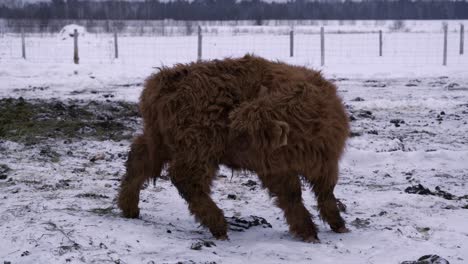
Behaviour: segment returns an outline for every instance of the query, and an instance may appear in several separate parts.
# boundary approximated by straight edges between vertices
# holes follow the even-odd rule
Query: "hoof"
[[[295,237],[307,243],[312,243],[317,244],[315,243],[320,243],[320,240],[319,240],[316,232],[308,232],[305,234],[295,234]]]
[[[349,233],[350,231],[349,229],[344,226],[341,227],[336,229],[333,229],[334,232],[339,233]]]
[[[316,237],[309,237],[309,238],[302,240],[307,243],[319,244],[320,242],[320,240]]]
[[[139,218],[139,210],[138,208],[135,210],[127,210],[123,211],[123,216],[126,218]]]
[[[222,228],[218,228],[215,230],[210,230],[213,236],[218,240],[228,240],[227,232],[226,229]]]
[[[226,235],[222,235],[220,236],[216,236],[214,237],[218,240],[225,241],[229,240],[229,237]]]

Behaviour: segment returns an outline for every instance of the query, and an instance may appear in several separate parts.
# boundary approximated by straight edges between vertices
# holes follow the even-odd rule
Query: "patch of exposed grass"
[[[45,139],[52,138],[58,139],[63,138],[92,138],[98,140],[113,140],[117,141],[131,138],[132,135],[138,126],[139,121],[137,104],[123,102],[73,101],[63,102],[52,100],[30,100],[7,98],[5,99],[0,99],[0,137],[8,140],[30,144],[35,144]]]

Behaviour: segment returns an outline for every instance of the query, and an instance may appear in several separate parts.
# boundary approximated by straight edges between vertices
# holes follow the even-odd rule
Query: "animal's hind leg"
[[[131,218],[135,218],[139,217],[139,209],[138,207],[140,191],[144,182],[150,178],[159,176],[164,162],[160,159],[150,160],[150,156],[148,152],[148,146],[144,136],[137,136],[131,146],[126,165],[126,173],[121,183],[120,191],[118,197],[118,206],[123,212],[124,217]]]
[[[337,201],[334,195],[334,189],[337,182],[338,176],[338,161],[332,161],[330,160],[322,165],[322,169],[317,171],[320,174],[314,175],[306,175],[306,177],[313,185],[313,190],[315,194],[317,201],[318,206],[322,219],[326,221],[334,232],[341,233],[349,232],[345,225],[345,222],[341,216],[338,208]]]
[[[268,189],[271,196],[276,198],[276,203],[284,212],[285,217],[290,228],[290,232],[301,239],[308,242],[318,242],[316,227],[309,212],[305,207],[302,200],[301,187],[300,181],[298,176],[294,174],[288,174],[284,175],[280,174],[268,174],[259,176],[264,186]]]
[[[205,164],[198,162],[189,163],[180,158],[181,159],[171,162],[169,169],[169,174],[173,183],[177,188],[181,196],[187,201],[190,212],[195,216],[196,220],[209,229],[215,238],[220,239],[227,239],[227,225],[222,210],[218,208],[210,196],[210,187],[212,179],[215,173],[215,167],[209,164]]]

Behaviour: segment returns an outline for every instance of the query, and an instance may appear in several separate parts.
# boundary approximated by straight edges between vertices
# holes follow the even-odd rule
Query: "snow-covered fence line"
[[[436,32],[440,30],[443,23],[449,24],[449,30],[454,30],[460,24],[466,24],[468,20],[264,20],[260,21],[256,20],[191,21],[181,20],[86,20],[55,19],[47,21],[36,19],[0,19],[0,35],[11,33],[20,33],[23,27],[27,33],[40,34],[44,36],[54,34],[66,25],[75,24],[81,25],[89,32],[93,34],[112,33],[116,30],[120,35],[133,36],[179,36],[196,35],[198,25],[211,34],[287,34],[293,27],[296,33],[303,34],[318,33],[322,26],[326,28],[328,32],[349,32],[360,33],[381,30],[385,33],[390,32]]]
[[[75,26],[67,27],[59,33],[48,35],[28,33],[18,34],[5,34],[0,36],[0,61],[18,60],[23,59],[33,62],[73,63],[75,56],[75,40],[74,29],[78,29],[78,52],[79,62],[84,64],[93,63],[115,63],[158,66],[199,60],[241,56],[247,53],[252,53],[271,59],[277,59],[308,66],[359,65],[382,66],[388,65],[397,66],[457,65],[468,66],[468,57],[464,55],[464,28],[462,23],[459,28],[444,31],[445,26],[438,32],[390,32],[381,30],[364,32],[328,31],[326,27],[315,28],[306,34],[293,28],[284,34],[226,34],[212,33],[209,27],[199,27],[195,35],[181,36],[132,36],[116,33],[88,33],[83,27]]]

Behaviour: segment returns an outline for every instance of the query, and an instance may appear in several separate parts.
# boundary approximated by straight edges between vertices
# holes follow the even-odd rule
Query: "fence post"
[[[324,66],[325,62],[325,39],[324,32],[324,28],[322,25],[320,33],[321,41],[321,66]]]
[[[117,31],[114,31],[114,47],[115,55],[115,59],[118,59],[119,57],[118,41],[118,38]]]
[[[447,39],[448,29],[448,25],[444,25],[443,29],[444,31],[444,38],[443,55],[443,66],[446,66],[447,64]]]
[[[73,59],[75,64],[79,64],[79,58],[78,41],[78,32],[76,28],[74,31],[74,36],[73,34],[74,40],[74,54]]]
[[[202,59],[202,32],[200,24],[198,27],[198,46],[197,61],[201,61]]]
[[[382,57],[383,53],[383,39],[382,30],[379,30],[379,56]]]
[[[293,57],[294,55],[294,32],[292,29],[290,32],[290,57]]]
[[[464,53],[464,24],[461,24],[460,27],[460,52],[459,50],[460,55],[463,55]]]
[[[21,34],[22,50],[22,58],[25,59],[26,59],[26,52],[25,37],[24,28],[22,28],[21,30]]]

